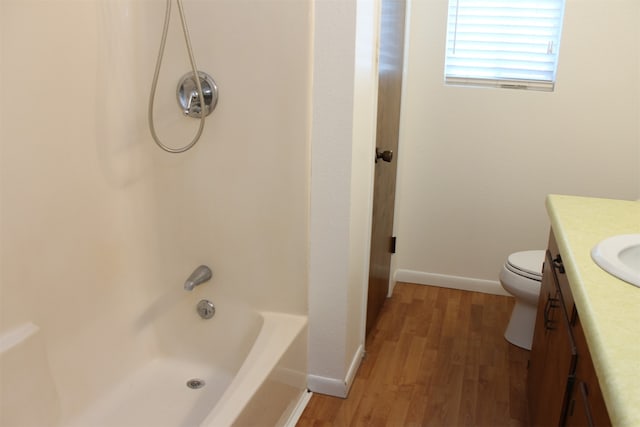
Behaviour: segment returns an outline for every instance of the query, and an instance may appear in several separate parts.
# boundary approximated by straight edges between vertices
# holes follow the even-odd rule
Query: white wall
[[[550,192],[614,198],[635,199],[640,193],[640,132],[638,124],[640,105],[640,3],[635,0],[567,0],[556,89],[553,93],[443,86],[443,70],[447,0],[413,0],[411,9],[408,56],[402,114],[396,228],[398,239],[398,253],[395,261],[396,279],[456,286],[500,292],[497,276],[506,256],[513,251],[545,247],[549,225],[544,207],[544,196]]]
[[[372,217],[377,114],[378,72],[378,35],[381,3],[377,0],[366,0],[357,2],[353,126],[351,190],[349,272],[349,294],[347,354],[350,362],[347,380],[352,381],[364,350],[366,318],[366,303],[368,288]]]
[[[348,301],[346,280],[348,276],[351,147],[353,99],[353,61],[355,33],[353,25],[355,21],[355,2],[317,1],[314,6],[314,59],[313,78],[311,192],[309,304],[309,385],[310,390],[331,394],[343,394],[345,372]]]
[[[314,19],[314,84],[313,91],[310,270],[309,289],[309,387],[312,391],[345,397],[363,354],[366,289],[368,282],[368,262],[370,239],[377,83],[376,44],[379,9],[379,1],[363,0],[343,1],[321,0],[315,2]]]
[[[0,2],[1,60],[1,103],[0,334],[24,322],[37,323],[44,337],[50,366],[60,398],[60,416],[69,417],[97,395],[144,362],[156,349],[152,328],[146,328],[145,314],[188,297],[181,284],[200,262],[214,268],[214,278],[193,293],[241,299],[257,309],[307,313],[308,230],[311,3],[261,0],[188,1],[185,6],[199,68],[212,74],[221,88],[218,108],[208,119],[202,139],[190,153],[170,156],[154,146],[146,127],[147,98],[164,14],[164,2],[128,0],[55,1],[4,0]],[[189,69],[175,17],[158,90],[156,117],[160,134],[167,140],[189,140],[195,131],[195,121],[182,117],[175,101],[176,80]]]

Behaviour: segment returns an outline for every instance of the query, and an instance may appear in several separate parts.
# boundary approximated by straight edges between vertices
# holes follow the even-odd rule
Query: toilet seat
[[[542,277],[541,267],[544,261],[545,254],[545,250],[532,250],[530,251],[523,251],[514,253],[508,256],[505,266],[508,270],[520,276],[540,282]]]

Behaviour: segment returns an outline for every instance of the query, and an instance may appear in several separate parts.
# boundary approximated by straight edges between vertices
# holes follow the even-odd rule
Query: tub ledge
[[[249,402],[255,392],[262,385],[298,334],[303,330],[307,322],[306,316],[272,312],[260,312],[264,319],[264,323],[257,339],[238,373],[228,388],[212,410],[200,425],[202,427],[210,427],[231,426]]]

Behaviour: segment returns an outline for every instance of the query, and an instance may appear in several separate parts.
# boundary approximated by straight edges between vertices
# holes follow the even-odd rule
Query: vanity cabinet
[[[595,372],[582,327],[574,306],[574,318],[572,324],[572,329],[575,340],[578,353],[579,362],[576,367],[574,384],[569,399],[567,413],[565,420],[565,426],[604,426],[611,425],[598,380]]]
[[[552,232],[543,267],[543,273],[534,334],[530,356],[527,387],[531,425],[536,426],[577,426],[610,425],[598,383],[566,275],[563,262]]]
[[[570,328],[569,319],[559,279],[564,277],[564,271],[561,259],[555,246],[555,241],[551,237],[543,266],[543,274],[535,327],[530,358],[528,378],[529,412],[532,424],[538,426],[549,426],[560,425],[565,415],[577,356],[576,346]]]

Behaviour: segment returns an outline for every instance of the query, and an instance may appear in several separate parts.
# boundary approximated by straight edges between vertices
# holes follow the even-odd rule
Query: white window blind
[[[564,8],[564,0],[516,0],[491,1],[471,0],[449,0],[445,70],[445,82],[449,84],[518,88],[550,91],[554,88]]]

